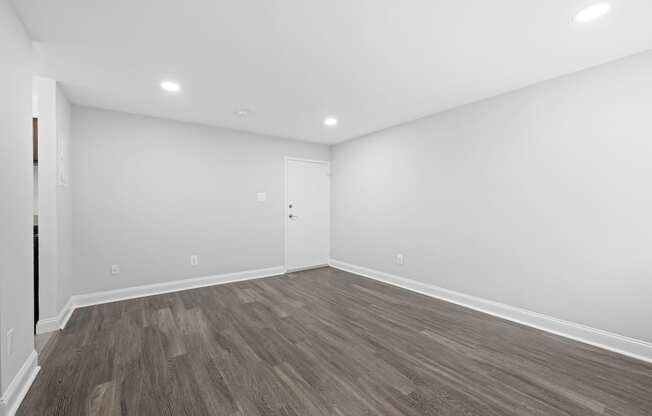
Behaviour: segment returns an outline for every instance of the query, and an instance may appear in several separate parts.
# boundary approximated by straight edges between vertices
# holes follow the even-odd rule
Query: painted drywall
[[[34,86],[34,95],[38,97],[39,149],[38,187],[39,205],[39,320],[53,319],[59,314],[71,295],[72,275],[72,197],[70,179],[70,128],[71,106],[60,86],[54,79],[35,77]]]
[[[73,106],[72,117],[73,245],[73,293],[78,294],[220,274],[280,266],[284,264],[284,156],[329,160],[328,146],[272,138],[259,135],[115,112]],[[257,192],[267,192],[267,202],[257,202]],[[112,275],[109,270],[114,263],[120,265],[120,274]],[[199,255],[199,266],[189,265],[192,254]]]
[[[57,212],[57,187],[56,183],[57,159],[57,139],[56,134],[57,116],[56,112],[57,104],[57,82],[49,78],[35,77],[35,89],[34,94],[38,97],[39,155],[38,181],[39,207],[39,319],[46,319],[57,315],[58,280],[59,258],[58,246],[59,224]]]
[[[70,176],[71,166],[70,158],[72,141],[70,136],[71,122],[71,106],[60,85],[57,85],[56,94],[56,153],[54,157],[56,161],[56,200],[58,260],[57,267],[57,287],[56,308],[58,314],[68,301],[72,293],[72,185]]]
[[[652,304],[649,298],[652,288],[652,217],[652,61],[652,53],[645,53],[367,136],[332,148],[332,255],[335,259],[646,341],[652,341]],[[405,255],[405,265],[398,265],[394,259],[397,252]]]
[[[32,80],[33,60],[31,42],[7,1],[0,0],[0,49],[2,53],[0,68],[0,151],[0,165],[2,169],[0,176],[0,376],[0,391],[3,397],[10,383],[33,350],[33,277],[32,230],[33,212],[32,121]],[[8,353],[7,332],[12,329],[14,335],[12,353]],[[0,413],[4,404],[0,403]]]

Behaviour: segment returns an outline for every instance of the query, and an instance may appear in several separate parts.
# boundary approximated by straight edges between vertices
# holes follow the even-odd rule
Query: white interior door
[[[330,252],[330,164],[326,162],[286,158],[286,207],[285,211],[286,237],[286,270],[296,270],[322,266],[328,264]]]

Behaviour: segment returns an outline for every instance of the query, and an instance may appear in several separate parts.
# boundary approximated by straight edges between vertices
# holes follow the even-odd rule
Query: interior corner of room
[[[121,4],[79,8],[70,0],[45,5],[35,0],[0,0],[0,364],[0,416],[140,414],[317,415],[389,414],[646,416],[652,413],[652,255],[652,196],[652,49],[652,5],[642,1],[551,2],[544,5],[508,0],[500,11],[487,3],[353,4],[340,0],[314,14],[314,0],[302,5],[192,1],[198,15],[191,19],[169,2]],[[250,21],[244,34],[231,22]]]

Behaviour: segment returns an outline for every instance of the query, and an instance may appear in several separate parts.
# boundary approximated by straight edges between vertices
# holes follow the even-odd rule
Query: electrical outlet
[[[403,254],[396,254],[396,259],[395,257],[396,264],[401,265],[405,264],[404,263],[404,258]]]
[[[113,264],[115,265],[111,265],[111,273],[112,275],[116,275],[120,273],[120,266],[117,264]]]
[[[191,255],[190,258],[190,264],[193,266],[197,266],[199,261],[198,255]]]
[[[8,357],[12,355],[13,354],[14,346],[14,329],[12,328],[7,331],[7,336],[6,340],[7,348],[7,355]]]

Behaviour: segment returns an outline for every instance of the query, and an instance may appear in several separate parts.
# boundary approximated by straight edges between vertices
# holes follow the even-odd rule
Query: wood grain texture
[[[50,340],[41,371],[20,408],[17,415],[224,415],[228,416],[361,415],[470,415],[493,416],[518,415],[560,416],[567,415],[648,416],[652,414],[652,365],[338,270],[326,268],[258,280],[228,284],[76,309],[66,328]]]

